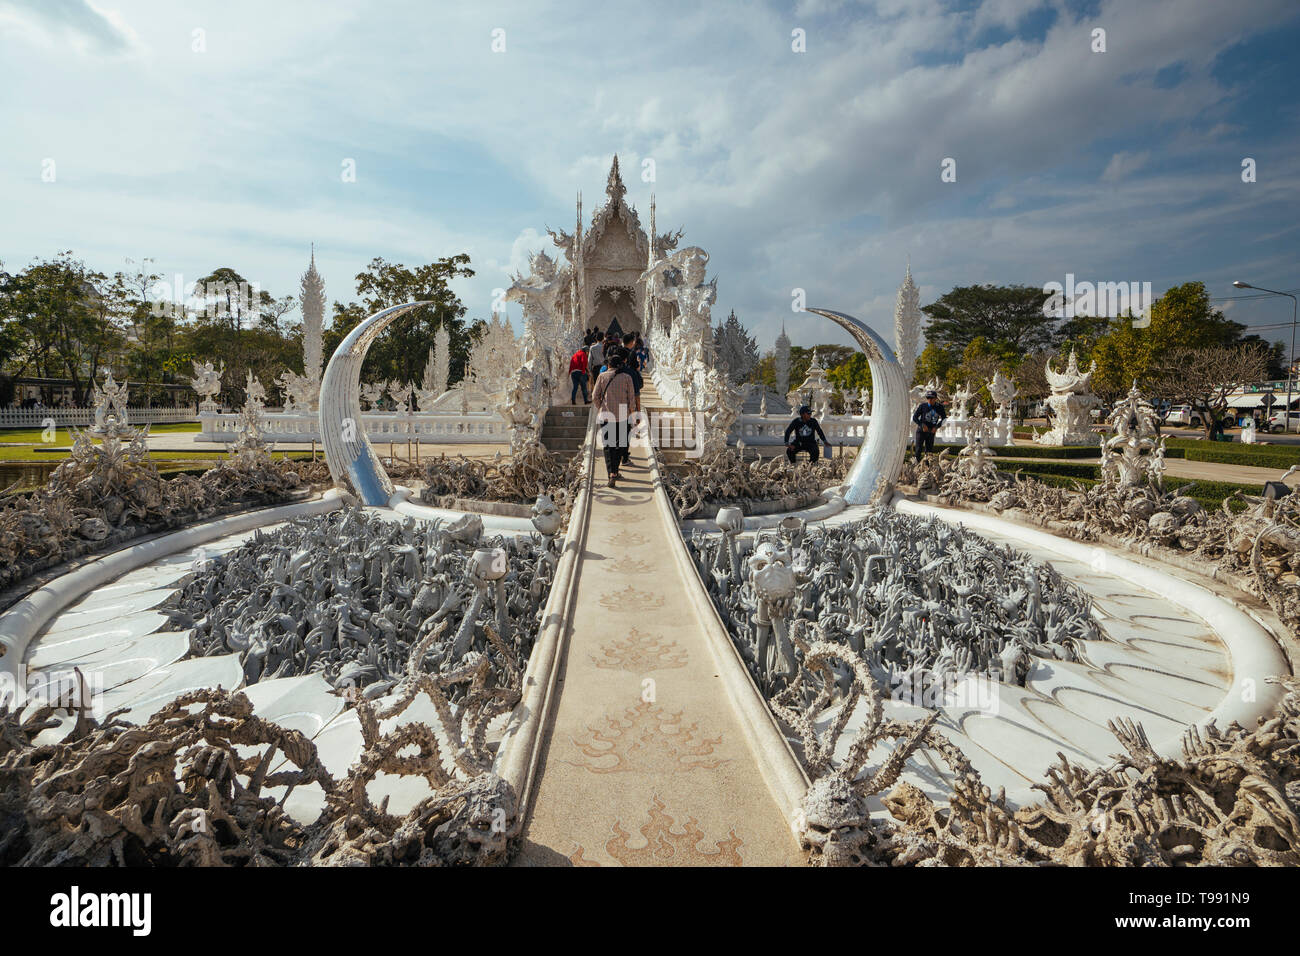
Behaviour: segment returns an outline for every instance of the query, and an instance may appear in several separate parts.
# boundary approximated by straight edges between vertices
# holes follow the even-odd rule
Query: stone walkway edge
[[[526,820],[531,806],[535,778],[555,701],[557,677],[566,650],[570,622],[576,606],[579,559],[585,548],[590,519],[595,447],[594,411],[588,405],[588,432],[581,451],[580,485],[563,542],[561,557],[544,610],[540,634],[524,674],[521,697],[499,745],[498,775],[511,785],[516,795],[520,819]]]

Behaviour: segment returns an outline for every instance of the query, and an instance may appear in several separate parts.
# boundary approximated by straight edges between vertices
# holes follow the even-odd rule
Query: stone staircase
[[[643,409],[649,418],[653,442],[659,451],[661,460],[666,469],[680,468],[695,447],[695,421],[686,408],[666,405],[662,400],[649,377],[647,375],[641,395]]]
[[[580,449],[587,433],[590,410],[590,405],[559,405],[550,407],[546,414],[540,436],[542,445],[550,452],[565,455],[572,455]]]

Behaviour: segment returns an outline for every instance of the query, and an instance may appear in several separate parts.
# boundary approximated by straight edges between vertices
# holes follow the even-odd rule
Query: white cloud
[[[1140,168],[1158,168],[1174,142],[1182,159],[1243,134],[1226,108],[1232,95],[1209,72],[1219,52],[1290,9],[1282,0],[1264,0],[1247,23],[1231,5],[1103,2],[1099,16],[1077,21],[1063,8],[1044,40],[968,49],[972,29],[1019,23],[1025,4],[986,2],[972,15],[954,16],[939,2],[803,3],[793,24],[787,7],[754,5],[741,16],[727,6],[672,1],[636,17],[610,4],[577,3],[558,12],[522,2],[487,5],[412,5],[375,17],[349,4],[313,3],[310,15],[250,0],[230,0],[219,20],[176,3],[127,7],[148,58],[68,58],[60,47],[11,44],[0,67],[0,86],[21,90],[40,77],[40,96],[11,97],[0,165],[9,222],[0,249],[9,266],[74,244],[100,268],[115,268],[122,256],[153,254],[166,269],[234,265],[275,291],[294,288],[312,238],[333,299],[350,299],[353,277],[374,254],[413,264],[467,250],[478,275],[457,284],[474,318],[487,315],[492,290],[539,248],[557,254],[542,226],[572,229],[574,191],[582,189],[588,216],[599,203],[611,154],[619,152],[630,196],[646,221],[649,193],[657,193],[659,230],[685,226],[685,242],[709,248],[720,283],[719,314],[732,309],[769,345],[790,313],[790,288],[807,287],[810,302],[854,310],[888,336],[906,250],[927,296],[984,276],[1011,282],[1132,267],[1164,276],[1216,263],[1215,222],[1278,222],[1260,201],[1288,182],[1277,158],[1252,193],[1228,170],[1221,181],[1202,172],[1128,178]],[[29,29],[52,30],[42,4],[8,5]],[[1106,161],[1105,186],[1081,182],[1070,164]],[[1291,236],[1252,252],[1262,267],[1296,249]],[[1190,64],[1174,88],[1156,87],[1154,72],[1175,63]],[[1092,54],[1088,42],[1093,20],[1107,24],[1109,53]],[[339,186],[339,160],[358,157],[358,183]],[[791,26],[809,29],[809,53],[789,52]],[[39,183],[41,158],[58,159],[60,183]],[[939,183],[939,160],[958,160],[958,183]],[[509,53],[490,53],[490,30],[507,29]],[[190,30],[207,28],[207,53],[190,51]],[[639,180],[644,156],[656,159],[656,183]],[[78,15],[114,23],[85,4],[64,4]]]
[[[141,51],[141,40],[120,11],[102,8],[90,0],[5,0],[0,6],[0,29],[25,37],[30,42],[61,47],[65,42],[80,53],[111,55],[130,55]]]
[[[1150,152],[1145,150],[1138,153],[1133,153],[1122,151],[1114,154],[1102,174],[1101,179],[1105,182],[1116,182],[1129,176],[1146,166],[1150,158]]]

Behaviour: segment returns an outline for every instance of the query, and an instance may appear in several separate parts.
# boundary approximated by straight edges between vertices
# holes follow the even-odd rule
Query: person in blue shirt
[[[915,437],[915,454],[918,463],[926,452],[933,453],[934,449],[935,434],[947,416],[945,408],[938,400],[936,392],[932,390],[926,393],[925,399],[914,412],[912,420],[917,426]]]
[[[804,405],[800,407],[798,416],[792,420],[785,430],[784,437],[787,446],[786,455],[789,462],[794,463],[799,452],[803,451],[808,453],[812,463],[819,461],[819,449],[817,438],[820,438],[822,444],[830,445],[817,420],[812,416],[810,406]]]

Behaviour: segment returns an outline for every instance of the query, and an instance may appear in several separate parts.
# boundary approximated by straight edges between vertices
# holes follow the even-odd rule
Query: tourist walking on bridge
[[[615,488],[619,470],[629,447],[629,418],[636,406],[636,397],[633,378],[624,367],[625,356],[621,349],[615,349],[608,359],[608,368],[598,377],[591,399],[598,411],[597,420],[600,426],[608,477],[607,486]]]
[[[593,341],[588,350],[588,366],[592,380],[593,386],[601,371],[605,361],[604,347],[601,339],[596,337]]]
[[[583,404],[589,403],[590,399],[588,389],[588,358],[587,351],[583,348],[579,348],[571,357],[569,369],[572,384],[571,397],[571,404],[577,404],[577,395],[580,386],[583,398]]]

